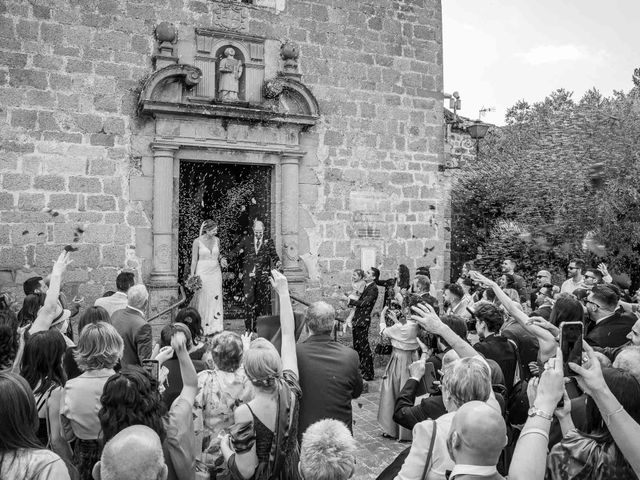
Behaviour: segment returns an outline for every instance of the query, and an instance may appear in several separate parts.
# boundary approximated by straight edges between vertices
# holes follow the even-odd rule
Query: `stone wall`
[[[146,280],[151,260],[151,173],[153,165],[148,152],[152,123],[136,116],[136,101],[141,83],[152,71],[155,26],[162,21],[174,22],[182,30],[195,27],[228,28],[273,40],[291,40],[300,46],[300,73],[320,104],[321,122],[302,135],[299,142],[308,149],[300,170],[300,253],[310,271],[318,270],[319,278],[308,284],[313,295],[327,294],[348,282],[349,270],[360,266],[361,247],[373,247],[388,276],[398,263],[431,266],[433,280],[442,281],[444,275],[446,180],[437,171],[443,160],[442,53],[441,5],[439,0],[374,0],[366,3],[347,0],[277,0],[276,8],[200,0],[39,0],[32,2],[6,0],[0,6],[0,110],[2,192],[0,196],[0,266],[2,283],[17,290],[26,277],[47,272],[62,246],[71,242],[76,225],[87,226],[65,281],[90,303],[106,289],[113,289],[116,272],[125,265],[140,266]]]

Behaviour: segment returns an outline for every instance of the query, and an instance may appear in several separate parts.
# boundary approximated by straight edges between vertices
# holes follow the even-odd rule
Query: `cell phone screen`
[[[582,356],[583,324],[580,322],[563,322],[560,326],[560,340],[564,363],[564,376],[574,376],[576,375],[568,366],[568,361],[580,365],[582,364]]]

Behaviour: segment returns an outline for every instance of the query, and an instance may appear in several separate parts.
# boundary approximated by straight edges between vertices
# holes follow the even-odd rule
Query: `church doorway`
[[[179,219],[178,238],[179,280],[183,285],[190,272],[193,240],[198,237],[203,220],[210,218],[218,223],[218,234],[221,246],[221,255],[227,259],[229,265],[223,272],[223,299],[225,320],[243,318],[243,306],[242,280],[238,276],[240,269],[238,255],[234,250],[244,236],[250,233],[252,224],[255,219],[261,220],[265,226],[265,232],[271,232],[271,205],[272,167],[268,166],[181,160],[179,182]]]

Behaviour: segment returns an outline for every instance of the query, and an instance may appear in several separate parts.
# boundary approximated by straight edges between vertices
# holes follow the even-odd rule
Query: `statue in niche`
[[[243,65],[241,61],[235,58],[236,53],[234,48],[228,47],[224,52],[225,57],[220,61],[219,70],[219,86],[218,90],[219,96],[219,100],[227,102],[238,101],[239,80],[243,72]]]

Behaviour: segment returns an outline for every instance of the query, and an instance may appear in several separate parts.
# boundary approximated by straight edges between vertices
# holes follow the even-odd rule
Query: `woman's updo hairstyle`
[[[276,380],[282,377],[282,362],[279,354],[276,348],[267,340],[263,338],[258,338],[251,342],[249,350],[244,355],[244,366],[246,375],[255,387],[274,391],[277,385]]]
[[[105,443],[122,430],[133,425],[142,425],[147,426],[156,432],[162,442],[167,437],[162,418],[166,413],[166,408],[158,389],[157,381],[153,378],[140,366],[126,366],[118,373],[110,377],[105,384],[101,398],[102,407],[98,413],[103,433]]]
[[[243,357],[243,349],[242,338],[237,333],[225,331],[217,334],[211,339],[211,352],[213,361],[218,369],[228,372],[235,372],[241,365]]]

